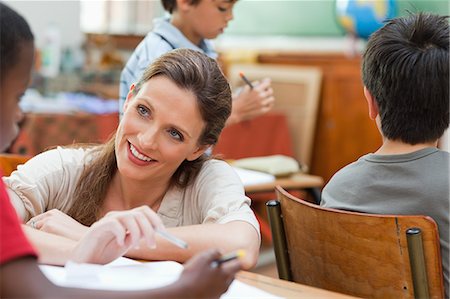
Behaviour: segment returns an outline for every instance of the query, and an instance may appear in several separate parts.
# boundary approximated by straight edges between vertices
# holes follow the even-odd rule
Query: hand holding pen
[[[252,82],[241,72],[239,75],[248,87],[243,88],[241,92],[234,96],[232,107],[232,114],[229,121],[229,124],[252,119],[253,118],[264,114],[271,110],[275,102],[275,99],[271,85],[271,80],[267,78],[260,81]]]
[[[227,254],[223,255],[219,258],[215,260],[211,263],[211,267],[218,267],[225,263],[238,259],[245,257],[245,250],[241,249],[234,251]]]
[[[198,287],[193,291],[197,294],[186,294],[185,297],[196,298],[212,298],[211,294],[207,294],[207,292],[217,292],[217,299],[224,292],[232,282],[237,271],[241,270],[242,265],[238,258],[233,258],[223,263],[218,267],[213,267],[210,265],[224,257],[215,249],[210,249],[197,254],[184,264],[184,270],[181,275],[179,281],[190,282],[194,283]]]
[[[249,80],[243,73],[244,72],[240,72],[239,74],[242,79],[250,88],[251,89],[253,89],[254,88],[252,83]]]

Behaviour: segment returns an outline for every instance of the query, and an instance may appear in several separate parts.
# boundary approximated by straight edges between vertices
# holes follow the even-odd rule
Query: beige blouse
[[[168,190],[164,197],[157,213],[167,227],[173,227],[207,223],[227,223],[233,221],[244,221],[252,225],[259,234],[259,225],[253,212],[250,208],[250,199],[245,196],[243,185],[236,173],[226,162],[218,160],[211,160],[206,162],[192,184],[183,189],[173,187]],[[11,176],[2,178],[5,184],[12,203],[21,219],[26,222],[31,218],[48,210],[55,209],[67,213],[71,206],[74,190],[85,165],[92,159],[88,149],[63,148],[59,147],[38,155],[19,167]]]

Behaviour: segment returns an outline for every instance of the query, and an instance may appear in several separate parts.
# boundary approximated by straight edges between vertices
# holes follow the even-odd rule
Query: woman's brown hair
[[[179,87],[193,93],[197,100],[197,104],[205,124],[203,131],[198,141],[198,145],[203,146],[216,144],[227,119],[231,112],[231,91],[228,83],[216,61],[197,51],[186,49],[176,49],[158,58],[145,71],[133,91],[135,97],[144,83],[156,76],[163,76],[169,79]],[[115,135],[105,144],[94,148],[90,154],[94,158],[85,168],[78,182],[74,195],[73,204],[68,213],[72,217],[85,225],[91,225],[96,220],[112,179],[117,171],[117,165],[115,153]],[[192,161],[184,160],[171,178],[171,184],[180,188],[188,186],[197,175],[203,164],[209,157],[204,154],[197,159]]]

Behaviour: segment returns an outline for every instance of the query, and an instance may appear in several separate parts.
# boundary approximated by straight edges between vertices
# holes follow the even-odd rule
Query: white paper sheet
[[[233,166],[234,171],[237,173],[241,180],[244,186],[248,186],[266,183],[274,182],[275,180],[275,176],[270,174],[252,170],[245,169]]]
[[[58,285],[90,289],[119,290],[138,290],[161,287],[172,283],[177,280],[183,269],[182,265],[176,262],[170,261],[142,263],[130,259],[120,258],[108,265],[84,264],[67,263],[65,267],[61,267],[42,265],[40,267],[44,274],[53,282]]]
[[[107,265],[81,264],[69,263],[64,267],[41,265],[40,268],[47,278],[57,285],[61,286],[91,289],[116,290],[137,290],[150,289],[164,286],[175,282],[179,277],[184,267],[179,263],[171,261],[142,263],[126,258],[120,258]],[[222,299],[247,298],[260,298],[275,299],[282,298],[235,280],[230,286],[227,292],[221,296]]]

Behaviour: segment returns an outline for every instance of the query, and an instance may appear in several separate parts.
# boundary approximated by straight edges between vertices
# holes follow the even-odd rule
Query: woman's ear
[[[364,87],[364,94],[368,105],[369,113],[369,117],[373,120],[375,120],[379,113],[378,105],[377,104],[375,99],[365,85]]]
[[[200,146],[192,153],[187,157],[186,156],[186,160],[191,161],[195,160],[201,156],[207,149],[211,147],[211,145],[204,145]]]
[[[124,112],[126,111],[128,106],[132,99],[134,97],[133,92],[135,88],[135,84],[133,83],[130,87],[130,89],[127,95],[126,100],[124,104],[123,110]]]

